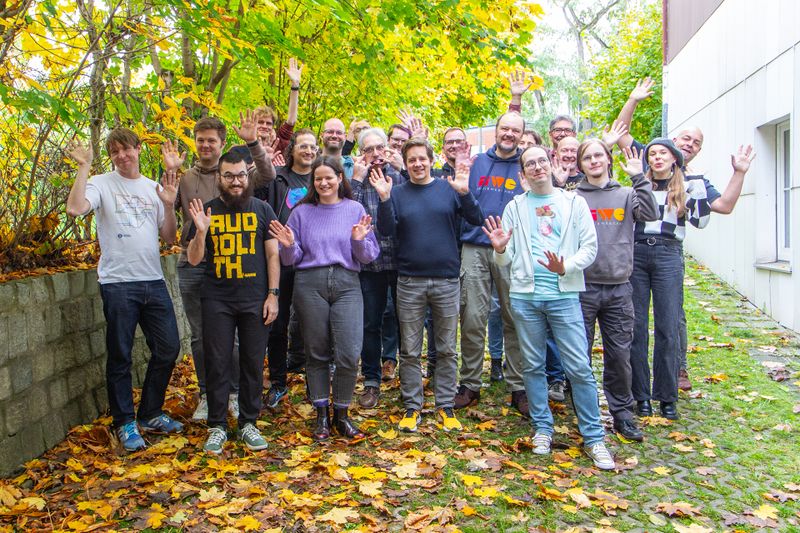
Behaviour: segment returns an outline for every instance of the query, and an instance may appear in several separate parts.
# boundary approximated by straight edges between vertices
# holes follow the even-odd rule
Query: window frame
[[[792,258],[791,247],[792,243],[791,218],[792,214],[791,203],[792,184],[791,163],[791,134],[790,121],[787,120],[776,125],[776,156],[775,197],[776,217],[775,221],[776,227],[776,260],[790,262]],[[784,141],[788,134],[788,142]]]

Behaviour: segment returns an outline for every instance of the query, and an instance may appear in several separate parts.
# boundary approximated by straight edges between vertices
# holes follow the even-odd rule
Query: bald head
[[[325,152],[328,155],[341,155],[341,152],[345,138],[345,128],[343,122],[337,118],[331,118],[324,123],[323,127],[322,136],[321,136]]]
[[[561,139],[556,146],[556,159],[562,168],[568,169],[570,173],[569,175],[574,177],[578,172],[577,155],[580,142],[574,137],[569,136]]]
[[[673,140],[676,146],[684,155],[684,160],[686,165],[699,154],[703,144],[703,134],[699,127],[695,126],[690,126],[680,131]]]
[[[516,154],[518,146],[523,134],[525,126],[524,120],[521,115],[515,112],[509,112],[501,115],[496,124],[496,154],[502,159],[506,159],[511,157]]]

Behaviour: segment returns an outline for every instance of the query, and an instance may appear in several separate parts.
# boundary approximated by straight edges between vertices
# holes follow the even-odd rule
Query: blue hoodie
[[[486,153],[479,154],[472,165],[469,180],[469,187],[481,208],[485,217],[494,216],[502,216],[505,208],[512,198],[524,192],[519,178],[520,168],[519,158],[521,151],[507,159],[501,159],[496,154],[496,146],[492,146]],[[488,247],[492,246],[479,226],[473,225],[464,220],[462,226],[461,242]]]

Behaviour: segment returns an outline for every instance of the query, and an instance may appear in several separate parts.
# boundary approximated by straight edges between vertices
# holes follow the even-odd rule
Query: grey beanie
[[[679,168],[683,168],[684,164],[684,157],[682,152],[677,148],[672,140],[668,138],[661,137],[651,140],[650,142],[646,147],[644,153],[645,161],[647,161],[647,156],[651,147],[655,145],[660,145],[668,148],[675,158]]]

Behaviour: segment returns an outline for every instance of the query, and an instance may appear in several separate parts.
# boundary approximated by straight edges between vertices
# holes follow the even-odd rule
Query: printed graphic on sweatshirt
[[[301,200],[306,196],[308,190],[306,186],[299,188],[294,188],[289,190],[286,196],[286,208],[293,209],[298,203]]]
[[[505,189],[513,191],[517,188],[517,181],[512,178],[506,178],[502,176],[482,176],[478,179],[478,183],[477,185],[479,189],[487,189],[500,190]]]
[[[255,264],[257,258],[255,249],[258,223],[257,215],[253,212],[240,212],[236,213],[212,215],[209,231],[214,247],[213,260],[216,279],[240,279],[253,277],[257,275]]]
[[[140,228],[145,222],[154,212],[155,206],[153,202],[144,197],[133,195],[114,193],[115,207],[115,216],[119,225],[125,227],[136,228]]]
[[[625,219],[625,208],[597,208],[595,209],[590,209],[592,217],[596,224],[615,225],[621,224]]]

